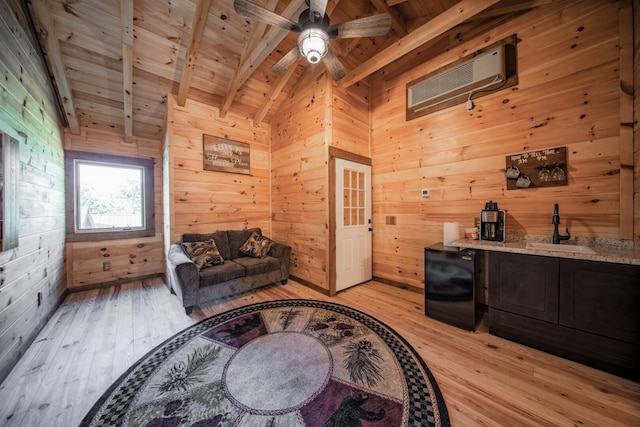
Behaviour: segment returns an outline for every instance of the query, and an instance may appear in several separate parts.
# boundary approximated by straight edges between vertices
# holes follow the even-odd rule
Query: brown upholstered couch
[[[291,247],[274,241],[268,255],[262,258],[253,257],[240,252],[240,248],[255,231],[261,234],[261,230],[257,228],[245,230],[226,230],[203,234],[183,234],[180,243],[172,244],[168,253],[167,269],[169,276],[168,280],[172,291],[179,297],[188,315],[193,310],[194,306],[203,304],[222,297],[242,292],[273,283],[279,282],[285,284],[289,277],[289,266]],[[207,241],[212,239],[224,260],[223,264],[204,268],[200,270],[185,251],[182,243]]]

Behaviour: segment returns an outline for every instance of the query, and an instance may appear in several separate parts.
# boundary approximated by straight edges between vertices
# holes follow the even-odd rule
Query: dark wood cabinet
[[[640,380],[640,266],[497,252],[490,252],[489,257],[489,333],[635,380]]]
[[[525,255],[514,255],[509,253],[493,252],[489,258],[489,266],[491,285],[489,289],[490,306],[506,311],[545,321],[557,323],[558,318],[558,275],[559,267],[557,258]]]
[[[640,344],[640,267],[636,266],[566,259],[561,259],[560,290],[560,302],[559,323],[565,326],[631,343]]]

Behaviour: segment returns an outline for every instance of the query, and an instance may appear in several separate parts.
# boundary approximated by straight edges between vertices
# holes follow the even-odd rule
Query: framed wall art
[[[229,139],[203,134],[203,169],[213,171],[235,173],[250,175],[250,145],[247,143],[229,140]]]

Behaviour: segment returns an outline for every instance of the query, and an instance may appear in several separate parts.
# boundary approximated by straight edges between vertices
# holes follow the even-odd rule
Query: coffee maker
[[[480,240],[504,242],[506,235],[505,230],[506,214],[504,210],[499,210],[496,202],[490,201],[485,204],[485,208],[481,211],[480,222]]]

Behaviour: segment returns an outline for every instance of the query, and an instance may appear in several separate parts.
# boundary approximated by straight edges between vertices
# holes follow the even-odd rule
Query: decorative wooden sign
[[[567,170],[566,147],[559,147],[506,156],[506,166],[505,173],[507,180],[507,190],[547,187],[568,185]]]
[[[250,145],[247,143],[229,140],[224,138],[203,134],[203,166],[204,170],[245,174],[250,174]]]

